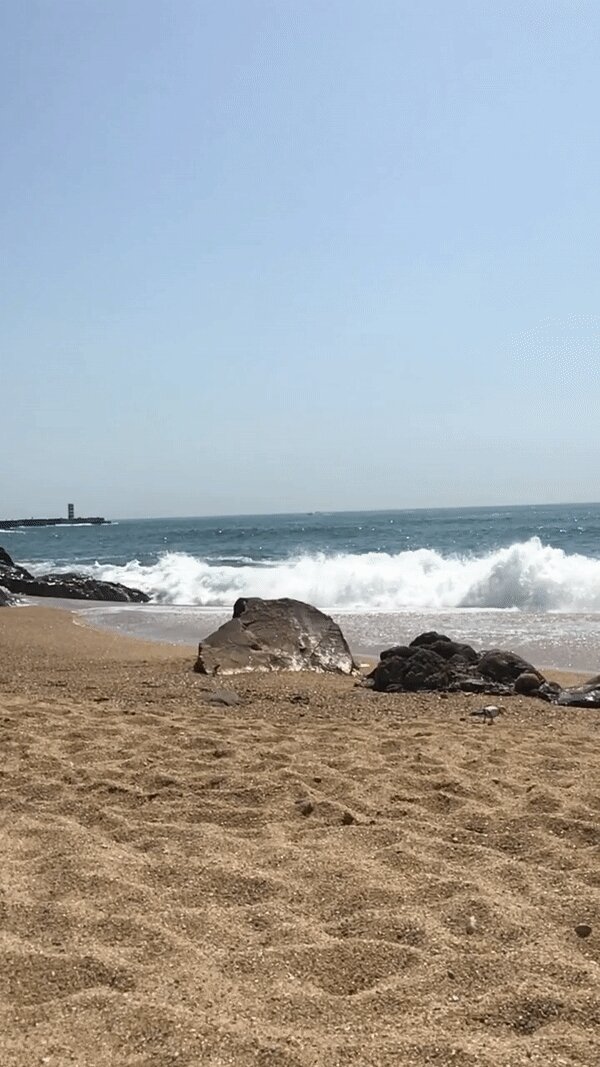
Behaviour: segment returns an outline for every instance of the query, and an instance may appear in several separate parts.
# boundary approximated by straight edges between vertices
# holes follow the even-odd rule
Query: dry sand
[[[0,611],[0,840],[0,1064],[4,1067],[75,1064],[79,1067],[218,1067],[336,1067],[591,1065],[600,1063],[600,712],[558,711],[533,700],[510,699],[503,719],[491,728],[468,716],[476,697],[380,696],[354,686],[353,680],[302,675],[236,678],[225,683],[242,697],[236,708],[209,705],[210,680],[192,674],[193,650],[146,644],[84,629],[63,612],[37,608]],[[573,927],[584,920],[593,927],[590,938],[579,939]]]

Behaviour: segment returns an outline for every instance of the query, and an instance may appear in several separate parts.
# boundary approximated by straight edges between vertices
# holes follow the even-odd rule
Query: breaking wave
[[[120,582],[146,591],[155,603],[230,608],[238,596],[289,597],[304,600],[329,610],[366,612],[411,609],[486,608],[537,611],[600,612],[600,560],[543,545],[537,537],[479,557],[444,556],[434,550],[423,549],[392,554],[379,553],[324,555],[303,555],[280,562],[260,563],[250,561],[240,566],[218,561],[210,562],[185,553],[166,552],[151,566],[134,560],[122,566],[98,563],[76,569],[102,579]]]

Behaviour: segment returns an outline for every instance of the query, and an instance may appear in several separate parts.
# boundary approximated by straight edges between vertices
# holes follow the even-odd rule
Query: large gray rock
[[[332,619],[311,605],[291,599],[264,600],[260,598],[240,598],[234,605],[233,618],[200,643],[194,670],[199,673],[223,675],[251,671],[309,670],[323,672],[328,671],[350,674],[357,670],[352,655],[339,627]]]

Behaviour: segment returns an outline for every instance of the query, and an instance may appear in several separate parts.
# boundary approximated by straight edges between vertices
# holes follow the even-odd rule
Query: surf
[[[134,559],[121,566],[104,562],[76,567],[81,572],[103,580],[120,582],[147,592],[154,603],[229,608],[239,596],[294,597],[328,610],[363,612],[408,610],[479,609],[507,609],[542,612],[600,612],[600,560],[545,545],[537,536],[479,556],[464,554],[449,555],[425,548],[398,552],[330,553],[300,554],[281,561],[236,560],[234,565],[182,552],[163,552],[155,562],[146,564]],[[30,565],[33,571],[49,570],[49,561]],[[73,569],[62,564],[56,571]]]

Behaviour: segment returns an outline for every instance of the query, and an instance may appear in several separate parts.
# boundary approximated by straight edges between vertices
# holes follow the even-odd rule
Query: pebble
[[[341,819],[343,825],[350,825],[356,822],[355,818],[349,811],[345,811],[342,816],[342,821]]]
[[[309,800],[304,800],[299,802],[298,803],[298,808],[301,814],[305,817],[313,813],[314,809],[314,803]]]
[[[466,932],[469,934],[474,934],[477,928],[477,924],[475,916],[471,915],[467,920],[465,926]]]
[[[584,923],[580,923],[575,926],[575,931],[577,936],[584,939],[589,937],[592,932],[592,928],[590,924]]]
[[[227,689],[218,689],[209,694],[206,698],[206,703],[213,705],[220,705],[229,707],[239,705],[241,701],[240,697],[235,691]]]

